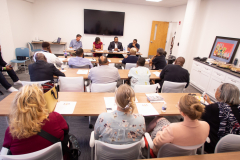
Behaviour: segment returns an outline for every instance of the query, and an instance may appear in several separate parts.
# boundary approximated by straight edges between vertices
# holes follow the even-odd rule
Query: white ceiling
[[[151,6],[164,7],[174,7],[187,4],[187,1],[189,0],[163,0],[159,2],[150,2],[145,0],[90,0],[92,1],[107,1],[112,2],[125,3],[132,4],[147,5]],[[31,0],[27,0],[29,1]],[[89,1],[91,1],[89,0],[87,0]]]
[[[144,0],[96,0],[99,1],[107,1],[111,2],[126,3],[133,4],[148,5],[152,6],[165,7],[173,7],[182,5],[187,4],[187,1],[189,0],[163,0],[159,2],[151,2]]]

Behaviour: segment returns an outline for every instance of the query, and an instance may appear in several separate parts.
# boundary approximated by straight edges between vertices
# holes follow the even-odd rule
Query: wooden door
[[[162,48],[165,49],[166,42],[168,30],[169,22],[153,21],[152,24],[151,34],[150,39],[149,50],[148,55],[156,55],[156,52],[158,48]]]

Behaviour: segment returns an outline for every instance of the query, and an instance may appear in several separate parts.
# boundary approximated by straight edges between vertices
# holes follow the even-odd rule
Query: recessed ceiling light
[[[159,2],[163,0],[145,0],[148,1],[155,2]]]

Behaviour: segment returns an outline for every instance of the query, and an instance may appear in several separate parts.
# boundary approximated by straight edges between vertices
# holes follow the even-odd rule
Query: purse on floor
[[[38,135],[46,139],[54,144],[54,143],[61,142],[62,146],[62,150],[64,156],[66,154],[69,156],[70,160],[78,160],[78,158],[81,154],[81,151],[78,142],[77,138],[73,135],[65,131],[64,132],[64,140],[62,141],[56,137],[47,132],[43,130],[40,131],[42,132],[38,132]],[[69,148],[68,146],[69,143]]]

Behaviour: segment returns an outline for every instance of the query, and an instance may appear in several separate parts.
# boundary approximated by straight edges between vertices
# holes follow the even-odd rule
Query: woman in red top
[[[42,89],[36,85],[27,85],[21,88],[17,94],[16,94],[15,98],[11,107],[11,111],[9,117],[10,121],[9,126],[6,131],[4,140],[3,147],[10,149],[11,153],[15,155],[25,154],[41,150],[47,147],[52,145],[52,143],[36,134],[42,129],[47,132],[51,134],[61,140],[63,140],[64,136],[64,130],[69,131],[68,125],[64,119],[61,115],[55,112],[49,113],[46,107],[46,103]]]
[[[96,36],[95,41],[94,43],[93,41],[93,50],[95,51],[99,51],[103,50],[103,44],[98,36],[97,38]],[[99,53],[93,53],[94,57],[99,57],[103,55]]]

